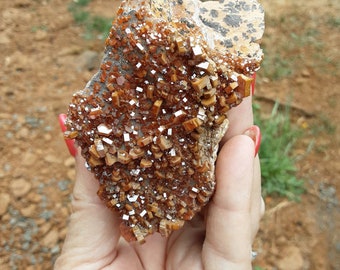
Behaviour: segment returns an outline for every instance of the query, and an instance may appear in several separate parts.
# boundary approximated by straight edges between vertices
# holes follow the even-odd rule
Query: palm
[[[111,253],[115,257],[110,265],[109,269],[145,269],[150,270],[157,269],[202,269],[202,245],[205,235],[205,231],[203,225],[203,218],[197,217],[192,221],[187,223],[184,228],[173,233],[169,238],[165,238],[157,234],[148,237],[146,243],[142,245],[136,243],[132,244],[128,244],[124,241],[120,241],[116,249]]]

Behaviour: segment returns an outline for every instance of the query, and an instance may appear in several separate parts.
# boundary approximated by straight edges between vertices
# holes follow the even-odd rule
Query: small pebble
[[[20,213],[25,217],[34,217],[36,212],[36,206],[35,204],[31,204],[27,206],[28,207],[22,208],[20,209]]]
[[[69,180],[60,180],[62,181],[58,181],[58,186],[61,191],[64,191],[68,189],[70,182]]]
[[[44,30],[37,30],[34,36],[34,38],[36,41],[40,41],[45,40],[48,36],[47,32]]]
[[[75,174],[76,176],[75,171],[74,169],[71,169],[67,171],[67,177],[72,180],[75,179]]]
[[[47,154],[44,158],[45,161],[49,163],[57,163],[57,164],[61,163],[62,159],[61,161],[61,158],[50,154],[48,156]]]
[[[51,228],[51,224],[49,223],[44,223],[44,225],[43,223],[41,227],[40,225],[39,231],[41,235],[44,235],[49,232]]]
[[[16,138],[19,139],[25,139],[29,137],[30,133],[29,129],[25,127],[21,128],[16,134]]]
[[[47,141],[51,141],[52,137],[52,135],[48,133],[47,133],[43,135],[44,140]]]
[[[53,218],[54,212],[55,211],[49,210],[44,210],[40,215],[40,217],[46,220],[46,221],[50,219],[52,216]]]
[[[52,229],[47,233],[41,241],[41,245],[46,247],[50,248],[54,247],[57,243],[58,242],[59,234],[57,230],[56,229]]]
[[[41,195],[34,192],[32,192],[26,197],[28,198],[30,202],[34,203],[38,203],[41,202],[42,198],[41,198],[42,196]]]
[[[64,161],[64,165],[67,167],[73,168],[75,165],[75,161],[74,157],[69,157]]]
[[[32,184],[28,181],[22,178],[18,179],[15,179],[10,182],[10,188],[11,192],[15,198],[23,197],[24,196],[31,190],[32,186]]]
[[[22,158],[22,164],[25,166],[30,166],[36,163],[38,159],[38,157],[34,154],[30,152],[25,152]]]
[[[10,195],[6,193],[0,193],[0,216],[4,215],[7,211],[8,206],[10,202]]]
[[[80,54],[77,61],[79,71],[93,70],[95,69],[99,66],[100,62],[100,56],[96,51],[92,51],[88,50]]]

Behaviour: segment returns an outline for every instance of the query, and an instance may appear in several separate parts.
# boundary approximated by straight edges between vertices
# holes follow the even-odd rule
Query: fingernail
[[[252,77],[253,79],[251,86],[251,90],[253,96],[255,92],[255,85],[256,77],[256,73],[254,73]]]
[[[243,134],[248,136],[254,141],[255,149],[255,156],[257,155],[260,147],[261,141],[261,132],[259,127],[255,125],[252,126],[246,130]]]
[[[70,153],[74,158],[76,154],[76,149],[74,144],[74,140],[72,139],[66,139],[65,137],[65,142],[68,149]],[[66,114],[60,114],[58,118],[59,122],[59,124],[63,133],[67,130],[67,129],[65,125],[66,118],[67,118]]]

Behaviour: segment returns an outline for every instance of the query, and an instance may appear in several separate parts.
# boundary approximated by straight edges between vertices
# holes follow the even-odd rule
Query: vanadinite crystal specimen
[[[124,1],[119,9],[106,42],[105,54],[99,70],[89,82],[84,89],[75,93],[69,106],[66,137],[77,141],[88,166],[100,183],[98,194],[108,207],[119,213],[121,220],[121,233],[126,240],[143,242],[147,235],[158,232],[165,236],[180,228],[207,204],[215,189],[214,169],[219,142],[225,133],[228,125],[227,112],[250,94],[251,77],[258,68],[262,59],[262,52],[257,42],[261,38],[264,26],[262,8],[255,0],[243,1],[216,1],[202,2],[193,0],[163,1]]]

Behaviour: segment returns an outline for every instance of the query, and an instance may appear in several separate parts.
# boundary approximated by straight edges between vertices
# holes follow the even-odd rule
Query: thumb
[[[76,154],[75,158],[76,164],[76,179],[74,188],[73,193],[73,199],[72,203],[74,208],[81,207],[85,204],[98,204],[103,207],[103,203],[97,195],[97,192],[99,188],[99,184],[97,179],[95,179],[92,173],[86,169],[85,164],[85,160],[80,154]],[[80,149],[78,149],[77,153],[80,153]]]
[[[208,269],[251,269],[251,254],[252,234],[251,209],[252,191],[254,171],[254,155],[255,151],[254,142],[249,136],[241,135],[237,135],[226,142],[222,148],[219,154],[216,165],[216,178],[217,184],[215,193],[208,210],[207,216],[206,233],[206,237],[203,249],[204,259]]]

